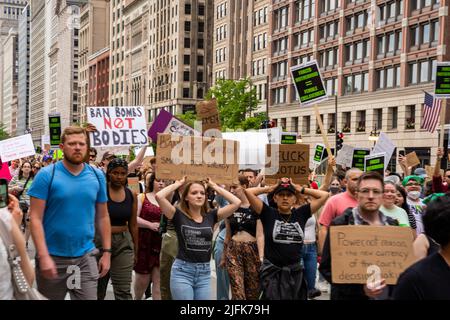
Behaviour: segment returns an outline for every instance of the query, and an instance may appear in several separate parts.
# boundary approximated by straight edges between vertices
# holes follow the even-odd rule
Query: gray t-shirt
[[[195,263],[205,263],[210,261],[211,257],[211,252],[213,233],[213,227],[217,220],[217,214],[218,210],[216,209],[209,211],[203,218],[202,222],[198,223],[186,216],[180,209],[176,208],[176,211],[172,221],[175,227],[179,244],[179,248],[177,258],[184,261]]]

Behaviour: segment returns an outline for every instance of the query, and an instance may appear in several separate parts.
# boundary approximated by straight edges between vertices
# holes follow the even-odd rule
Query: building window
[[[281,104],[286,102],[286,87],[281,87],[279,88],[273,89],[273,95],[274,99],[273,103],[276,104]]]
[[[428,23],[424,23],[410,27],[410,44],[413,49],[417,49],[419,46],[427,44],[431,46],[437,46],[439,39],[439,20],[434,20]]]
[[[190,48],[190,40],[192,39],[188,38],[184,38],[184,47],[186,48]]]
[[[373,118],[373,122],[374,128],[379,129],[377,130],[382,130],[382,121],[383,109],[381,108],[377,108],[379,109],[374,109]]]
[[[190,15],[191,13],[191,4],[187,3],[185,5],[185,13],[186,15]]]
[[[191,22],[189,21],[185,21],[185,31],[187,32],[191,31]]]
[[[359,110],[361,111],[357,111],[357,125],[356,132],[365,132],[366,130],[366,111],[364,110]]]
[[[433,81],[435,76],[433,71],[435,67],[436,62],[435,58],[430,60],[426,60],[410,63],[409,64],[409,84],[427,83]]]
[[[190,92],[189,88],[183,88],[183,98],[189,98],[190,96]]]
[[[389,107],[388,110],[388,130],[393,130],[397,129],[398,117],[398,107]]]
[[[336,0],[320,0],[319,5],[319,10],[321,14],[321,15],[326,13],[329,11],[333,11],[337,8],[339,7],[340,1]]]
[[[414,129],[415,129],[415,105],[408,105],[406,106],[405,121],[405,129],[409,130]]]
[[[311,116],[303,116],[302,133],[303,134],[310,134],[311,118]]]
[[[364,73],[348,75],[344,77],[344,94],[347,94],[364,92],[368,91],[368,72],[362,72]]]
[[[285,6],[274,11],[274,30],[279,30],[287,27],[288,23],[288,8],[289,7]]]
[[[378,69],[376,72],[378,81],[377,88],[378,89],[390,88],[399,87],[400,85],[400,67],[399,65],[391,67],[382,69]]]

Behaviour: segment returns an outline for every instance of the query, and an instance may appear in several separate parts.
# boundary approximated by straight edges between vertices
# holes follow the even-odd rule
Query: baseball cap
[[[45,155],[42,160],[44,162],[49,161],[47,160],[52,160],[52,156],[48,155]]]
[[[112,152],[108,151],[104,153],[102,157],[102,161],[110,158],[116,158],[116,157]]]
[[[274,195],[275,195],[283,191],[287,191],[290,192],[295,195],[296,191],[293,185],[289,183],[283,183],[279,185],[278,185],[276,189],[274,191]]]
[[[428,176],[426,170],[423,168],[416,168],[414,172],[414,175],[419,176],[423,178],[429,177]]]

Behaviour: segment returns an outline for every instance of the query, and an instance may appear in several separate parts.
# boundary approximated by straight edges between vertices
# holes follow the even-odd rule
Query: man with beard
[[[64,153],[64,159],[53,165],[43,168],[34,181],[28,193],[31,198],[30,208],[31,224],[31,230],[37,253],[36,263],[37,283],[40,292],[50,299],[63,300],[69,291],[72,300],[97,300],[97,279],[104,276],[108,271],[110,266],[111,244],[111,229],[107,206],[106,181],[101,171],[83,162],[88,152],[87,137],[85,130],[79,127],[68,127],[62,132],[60,148]],[[95,226],[102,239],[103,254],[97,267],[96,255],[99,250],[95,249],[94,241]]]

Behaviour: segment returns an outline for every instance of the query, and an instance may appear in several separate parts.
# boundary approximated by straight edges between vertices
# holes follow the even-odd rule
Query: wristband
[[[100,249],[100,250],[102,253],[107,252],[112,253],[112,249],[102,249],[104,248]]]
[[[305,190],[305,187],[302,187],[301,192],[299,193],[304,194]]]

